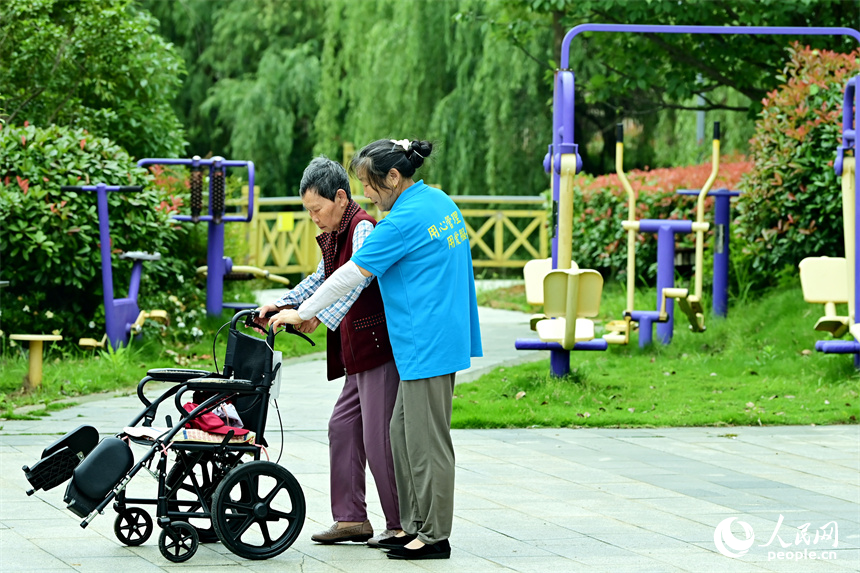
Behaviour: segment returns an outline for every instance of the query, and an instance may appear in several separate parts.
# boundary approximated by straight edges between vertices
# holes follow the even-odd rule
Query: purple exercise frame
[[[127,296],[123,298],[114,298],[112,267],[112,256],[107,192],[139,192],[143,188],[139,186],[111,186],[101,183],[96,185],[76,186],[61,186],[62,191],[93,191],[97,193],[97,211],[99,226],[99,234],[105,319],[105,330],[108,341],[114,350],[127,344],[130,339],[132,326],[141,312],[137,301],[142,273],[143,260],[158,260],[161,255],[136,252],[126,253],[120,257],[134,260]]]
[[[217,156],[210,159],[202,159],[198,157],[187,159],[146,158],[138,161],[138,166],[143,167],[150,165],[184,165],[193,168],[208,167],[210,178],[209,215],[199,216],[196,220],[208,222],[207,260],[207,288],[206,303],[207,313],[212,316],[220,316],[224,307],[223,298],[223,282],[225,275],[232,271],[232,259],[224,256],[224,227],[222,223],[231,222],[250,222],[253,216],[254,200],[254,183],[255,169],[253,161],[227,160]],[[227,167],[247,167],[249,192],[247,216],[228,216],[217,213],[213,214],[212,174],[216,171],[224,173]],[[192,221],[192,216],[176,215],[171,218],[178,221]]]
[[[570,29],[563,39],[560,57],[560,67],[555,76],[553,100],[553,125],[552,142],[543,163],[545,171],[551,172],[553,200],[557,204],[559,197],[561,155],[571,153],[576,155],[577,172],[581,171],[582,163],[574,138],[575,96],[575,75],[569,68],[569,57],[571,41],[578,35],[585,32],[693,34],[795,35],[833,36],[840,35],[852,37],[860,43],[860,32],[852,28],[729,26],[687,26],[620,24],[583,24]],[[541,348],[551,351],[551,371],[554,376],[563,376],[569,373],[569,352],[556,343],[541,343]],[[553,269],[557,267],[558,247],[557,221],[552,246]],[[852,143],[855,131],[851,128],[853,121],[843,119],[844,133],[850,133]],[[855,342],[851,349],[844,351],[855,353],[855,363],[860,355],[860,343]],[[517,341],[517,349],[535,348],[522,339]],[[857,244],[855,252],[860,254],[860,231],[855,237]],[[860,289],[860,275],[855,278],[855,290]],[[857,229],[860,230],[860,209],[857,210]],[[855,272],[860,274],[860,265],[856,265]],[[594,346],[597,351],[607,348]],[[846,92],[845,101],[850,101]],[[850,109],[850,105],[845,104],[845,109]],[[859,295],[855,292],[855,301]]]
[[[860,91],[857,86],[860,76],[856,76],[848,81],[843,96],[842,144],[838,147],[834,167],[837,176],[841,176],[843,172],[843,158],[846,150],[853,150],[856,159],[856,139],[857,135],[855,109],[860,110]],[[857,314],[856,303],[860,294],[860,262],[857,258],[860,251],[860,211],[858,207],[860,199],[860,170],[855,165],[855,250],[854,287],[855,315]],[[854,354],[854,366],[860,370],[860,342],[856,340],[821,340],[816,342],[815,349],[820,352],[827,354]]]

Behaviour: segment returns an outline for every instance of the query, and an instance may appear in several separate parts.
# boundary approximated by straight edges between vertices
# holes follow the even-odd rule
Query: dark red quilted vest
[[[378,281],[374,280],[362,292],[336,330],[327,333],[327,373],[329,381],[347,374],[353,374],[366,371],[379,366],[393,359]],[[343,215],[338,231],[317,236],[317,241],[322,251],[326,278],[351,259],[352,253],[352,239],[355,228],[360,221],[368,221],[375,226],[376,221],[352,200]]]

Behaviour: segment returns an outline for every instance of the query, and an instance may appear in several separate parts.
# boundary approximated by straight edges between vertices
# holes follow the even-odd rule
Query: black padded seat
[[[158,261],[161,257],[160,253],[151,253],[140,251],[129,251],[131,252],[126,252],[119,255],[119,259],[143,260],[144,261]]]
[[[183,383],[191,379],[201,378],[210,375],[209,371],[193,369],[156,368],[148,371],[146,375],[158,381]]]

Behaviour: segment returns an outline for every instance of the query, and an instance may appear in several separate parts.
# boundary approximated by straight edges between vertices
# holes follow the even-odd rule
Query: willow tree
[[[377,138],[423,138],[436,141],[435,158],[422,176],[454,194],[537,194],[548,186],[540,164],[550,138],[550,110],[547,104],[551,89],[544,72],[551,49],[551,34],[531,40],[528,53],[498,33],[498,17],[503,7],[499,1],[445,0],[434,2],[403,2],[392,0],[357,2],[334,0],[326,4],[325,39],[321,65],[320,108],[316,120],[317,150],[335,156],[345,140],[360,146]]]

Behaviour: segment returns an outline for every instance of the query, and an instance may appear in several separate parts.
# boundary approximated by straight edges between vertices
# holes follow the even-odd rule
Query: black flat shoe
[[[445,539],[434,544],[426,545],[418,549],[409,549],[405,547],[393,548],[386,556],[392,559],[413,560],[434,559],[449,559],[451,550],[449,540]]]
[[[416,539],[417,535],[406,534],[406,535],[399,537],[394,536],[377,542],[377,547],[385,549],[399,549],[413,540]]]

